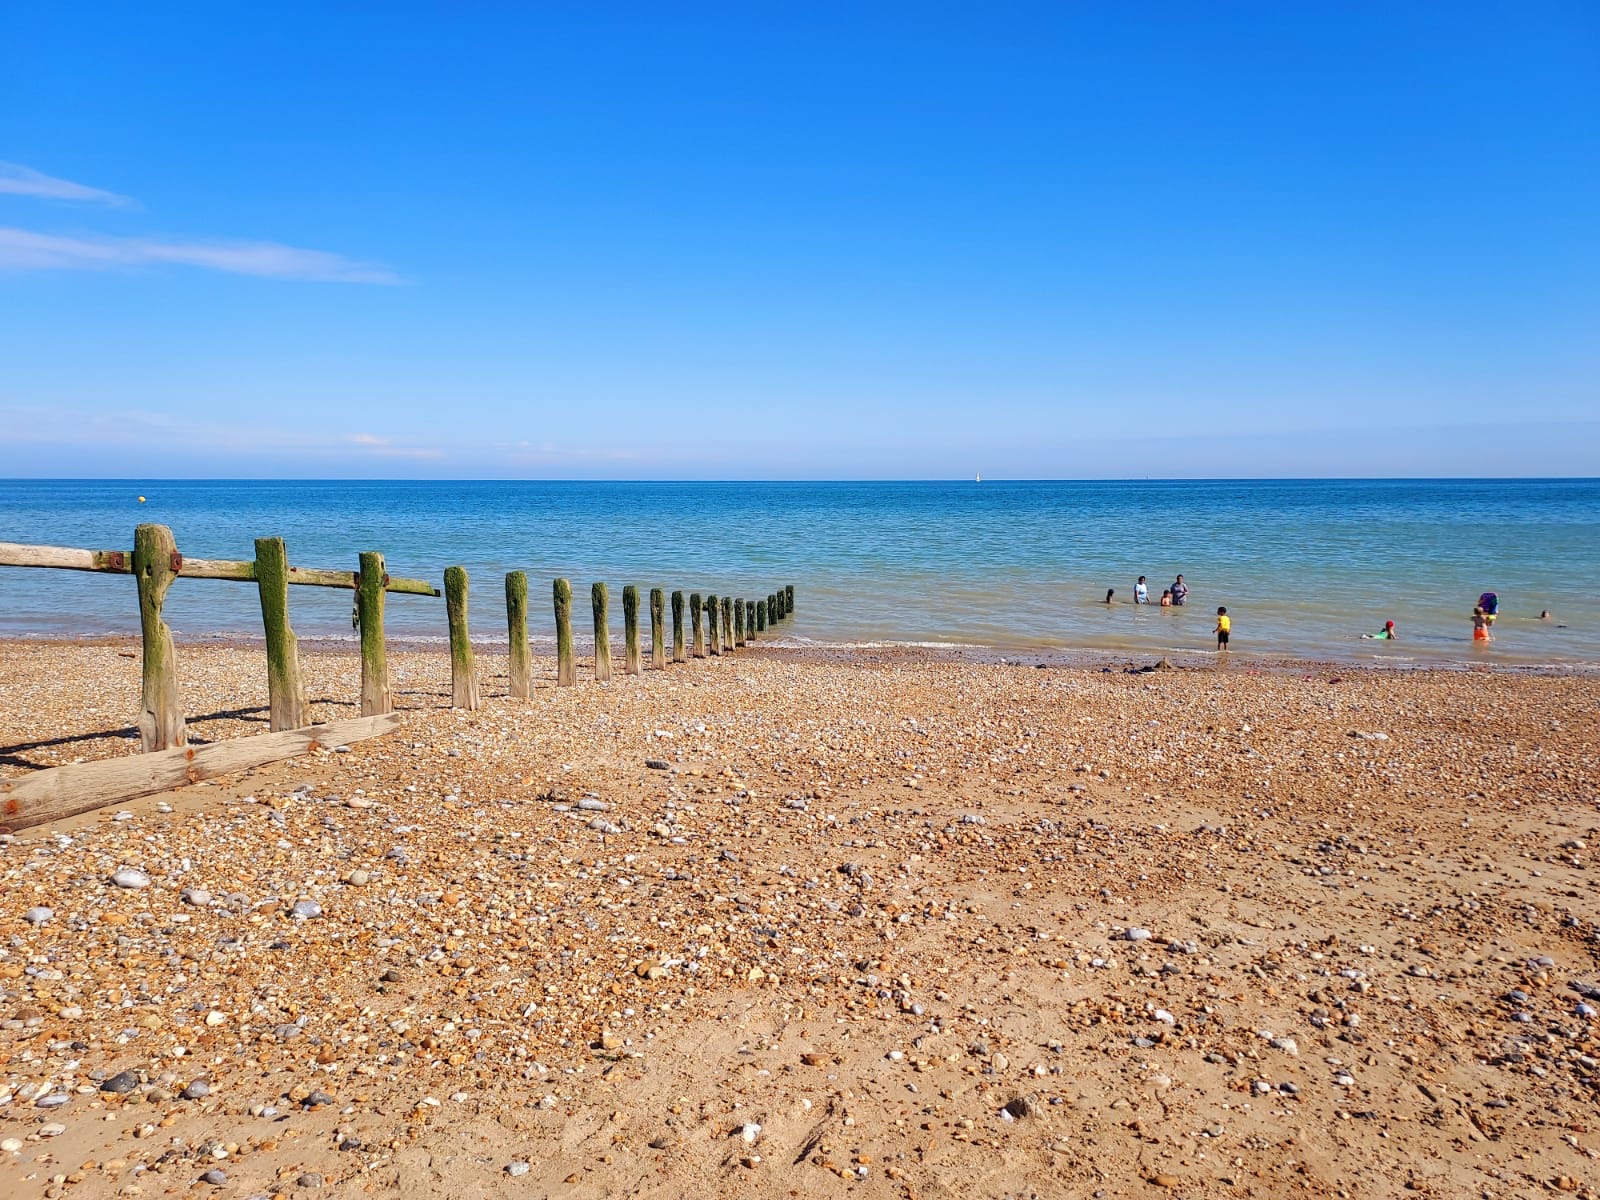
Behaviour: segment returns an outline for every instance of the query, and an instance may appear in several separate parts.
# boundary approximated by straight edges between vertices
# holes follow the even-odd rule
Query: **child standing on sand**
[[[1473,613],[1473,641],[1478,642],[1487,642],[1492,640],[1489,628],[1489,620],[1482,606],[1475,606]]]
[[[1231,621],[1227,613],[1226,607],[1219,606],[1217,610],[1217,623],[1214,631],[1217,638],[1217,647],[1220,652],[1228,649],[1231,631]]]

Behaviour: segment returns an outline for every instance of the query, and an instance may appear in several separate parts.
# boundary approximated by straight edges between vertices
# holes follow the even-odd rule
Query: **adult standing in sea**
[[[1184,606],[1189,591],[1182,574],[1178,574],[1170,590],[1173,606]]]
[[[1145,576],[1142,575],[1138,577],[1135,589],[1135,605],[1148,605],[1149,601],[1147,582]]]

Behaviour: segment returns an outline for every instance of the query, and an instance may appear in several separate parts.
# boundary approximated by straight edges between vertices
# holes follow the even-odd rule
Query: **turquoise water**
[[[1235,653],[1403,663],[1491,661],[1512,664],[1600,664],[1600,480],[1124,482],[712,483],[29,481],[0,482],[0,540],[110,549],[130,547],[136,522],[167,523],[188,557],[250,559],[255,536],[283,535],[293,564],[353,569],[361,549],[384,551],[390,572],[441,581],[444,566],[460,563],[471,574],[473,633],[487,643],[504,639],[503,573],[516,568],[529,572],[535,641],[553,640],[548,581],[565,574],[583,603],[591,580],[610,582],[617,630],[623,583],[758,597],[785,583],[796,586],[798,612],[782,631],[785,641],[951,643],[1030,653],[1087,649],[1152,653],[1209,651],[1216,605],[1229,606]],[[0,568],[0,636],[89,635],[138,631],[133,583],[125,576]],[[185,637],[259,633],[259,613],[253,585],[180,578],[168,596],[168,621]],[[290,600],[300,636],[350,636],[350,596],[330,589],[295,588]],[[398,638],[444,637],[443,600],[397,595],[388,599],[388,628]],[[1186,609],[1135,608],[1131,603],[1136,576],[1147,575],[1154,599],[1179,571],[1192,589]],[[1471,645],[1470,609],[1484,589],[1500,593],[1502,615],[1489,648]],[[1390,646],[1359,639],[1394,619],[1403,639]]]

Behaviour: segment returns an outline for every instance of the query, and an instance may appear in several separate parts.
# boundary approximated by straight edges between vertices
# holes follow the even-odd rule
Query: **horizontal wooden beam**
[[[31,827],[307,753],[319,748],[350,744],[392,732],[401,723],[399,714],[387,713],[278,732],[236,738],[214,743],[39,770],[19,777],[0,779],[0,823],[15,829]]]
[[[93,550],[0,542],[0,566],[45,568],[131,574],[131,552]],[[179,555],[177,573],[181,577],[251,582],[256,579],[254,561],[188,559]],[[289,566],[288,583],[292,585],[335,587],[354,590],[360,572]],[[442,593],[425,580],[391,577],[385,583],[385,591],[438,597]]]

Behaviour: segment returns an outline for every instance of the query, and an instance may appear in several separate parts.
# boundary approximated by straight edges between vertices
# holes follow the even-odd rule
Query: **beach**
[[[795,1196],[1474,1195],[1596,1194],[1600,905],[1591,852],[1600,829],[1599,681],[1591,676],[1307,667],[1145,670],[960,661],[910,651],[804,656],[758,648],[599,684],[554,689],[552,661],[538,660],[532,700],[505,699],[505,659],[482,655],[483,709],[450,710],[447,660],[431,649],[391,655],[399,732],[8,836],[0,848],[0,1189],[7,1195]],[[133,752],[137,643],[1,642],[0,774]],[[184,702],[195,742],[264,732],[265,676],[259,647],[181,645]],[[304,665],[316,720],[352,715],[359,666],[348,651],[309,651]]]

